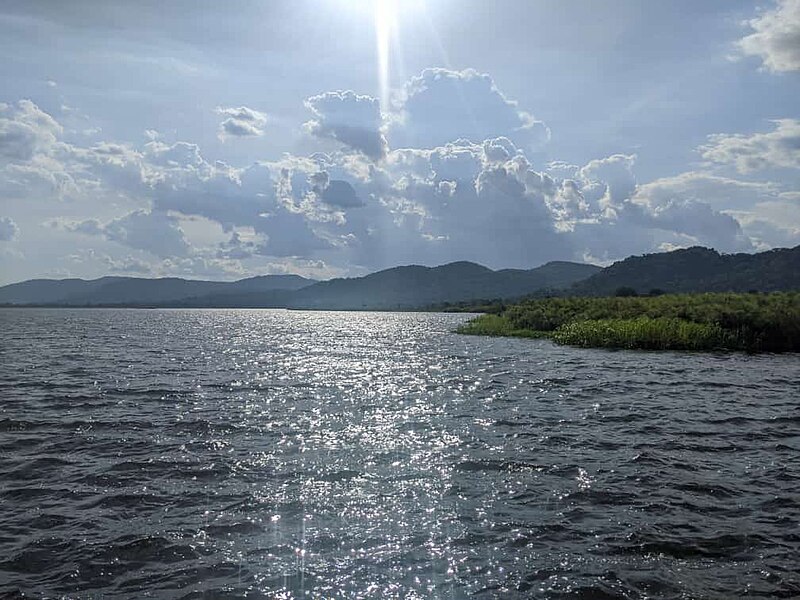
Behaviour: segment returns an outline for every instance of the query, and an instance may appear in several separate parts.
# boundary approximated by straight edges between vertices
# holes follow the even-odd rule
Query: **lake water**
[[[771,356],[593,351],[558,347],[546,341],[464,337],[451,332],[466,315],[221,310],[2,310],[0,324],[0,597],[139,598],[667,598],[800,597],[800,358],[796,355]]]

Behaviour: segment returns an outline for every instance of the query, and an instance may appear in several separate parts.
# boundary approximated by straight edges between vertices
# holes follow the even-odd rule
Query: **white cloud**
[[[585,197],[593,196],[593,200],[604,208],[618,205],[631,197],[636,189],[636,181],[633,171],[636,160],[636,155],[617,154],[605,158],[592,160],[578,171],[578,177],[589,182],[593,182],[600,185],[591,186],[591,194],[585,194]]]
[[[738,134],[714,134],[708,137],[709,143],[699,148],[703,158],[713,163],[725,165],[733,165],[741,174],[769,168],[800,168],[800,119],[782,119],[773,121],[774,127],[772,132],[748,135]]]
[[[5,161],[20,162],[31,160],[36,153],[49,151],[56,143],[63,131],[62,127],[50,116],[29,100],[21,100],[14,105],[0,103],[0,164]]]
[[[153,265],[150,263],[131,256],[128,256],[118,260],[104,255],[103,260],[111,273],[117,273],[125,275],[150,275],[153,271]]]
[[[796,201],[779,198],[778,200],[759,203],[753,211],[731,211],[732,215],[741,223],[743,230],[753,241],[754,245],[760,250],[770,249],[776,247],[792,247],[800,245],[800,206]]]
[[[455,260],[473,260],[494,267],[529,267],[549,260],[591,258],[605,261],[662,248],[701,244],[728,251],[768,247],[792,240],[797,228],[787,225],[794,192],[772,183],[741,181],[703,172],[690,172],[644,184],[637,183],[635,154],[617,154],[592,160],[583,166],[554,162],[544,171],[534,169],[528,156],[546,136],[546,129],[499,92],[490,77],[473,72],[427,71],[407,85],[406,94],[384,122],[376,99],[347,92],[328,92],[306,101],[315,118],[305,127],[314,135],[341,143],[343,150],[238,166],[206,159],[198,145],[186,142],[167,143],[154,131],[142,145],[122,142],[68,143],[60,141],[59,125],[33,105],[3,106],[6,119],[26,123],[38,132],[0,171],[0,192],[27,199],[61,197],[60,186],[76,204],[64,202],[60,228],[75,234],[76,243],[104,248],[113,262],[91,259],[116,272],[232,276],[256,265],[289,265],[325,273],[353,273],[408,263],[438,264]],[[737,160],[743,146],[753,146],[775,163],[776,153],[792,145],[784,121],[770,134],[713,138],[716,162]],[[219,109],[226,118],[256,123],[247,107]],[[413,147],[389,149],[383,134],[416,142]],[[479,117],[474,123],[463,119],[474,110]],[[136,253],[129,262],[120,251]]]
[[[497,87],[491,77],[471,69],[460,71],[438,68],[424,70],[420,75],[412,78],[405,86],[395,114],[391,118],[387,136],[392,147],[433,148],[464,138],[474,143],[480,143],[487,139],[503,137],[526,149],[539,148],[549,140],[550,132],[544,123],[535,119],[531,114],[519,108],[516,102],[508,99]]]
[[[757,17],[749,21],[749,25],[753,32],[739,41],[739,47],[743,54],[760,58],[765,69],[774,72],[800,71],[800,0],[778,0],[773,9],[764,11]]]
[[[677,197],[689,200],[704,202],[719,210],[745,210],[753,208],[756,203],[777,199],[781,193],[778,185],[767,182],[751,182],[723,177],[700,171],[690,171],[671,177],[661,178],[638,187],[634,198],[656,206]]]
[[[696,235],[701,229],[705,232],[697,239],[722,250],[731,251],[797,245],[800,241],[794,230],[800,231],[800,206],[791,200],[793,193],[782,192],[779,185],[768,182],[750,182],[722,177],[702,172],[688,172],[672,177],[659,179],[639,187],[633,197],[635,203],[646,207],[663,220],[670,220],[672,228],[690,235]],[[754,223],[760,223],[757,232]]]
[[[230,138],[245,137],[258,137],[264,135],[264,128],[267,122],[267,114],[244,106],[239,107],[218,107],[215,113],[227,117],[220,124],[218,134],[219,139],[224,141]]]
[[[382,120],[379,101],[375,98],[364,95],[359,95],[351,91],[333,91],[310,97],[305,101],[305,105],[312,113],[315,118],[305,123],[304,128],[310,133],[318,137],[332,139],[361,152],[372,159],[382,158],[386,151],[386,142],[381,130]]]

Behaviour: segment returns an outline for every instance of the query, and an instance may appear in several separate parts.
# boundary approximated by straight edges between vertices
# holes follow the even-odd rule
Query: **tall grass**
[[[502,316],[493,314],[484,314],[479,316],[460,326],[457,330],[458,333],[470,335],[495,336],[516,337],[547,337],[549,333],[525,329],[515,328],[511,322],[506,318]]]
[[[660,318],[641,317],[634,319],[616,319],[579,321],[563,325],[552,334],[552,338],[556,343],[584,347],[620,348],[662,350],[702,350],[729,349],[740,346],[734,336],[717,325],[701,324],[674,318]]]
[[[713,349],[722,348],[752,351],[800,351],[800,293],[750,294],[722,293],[666,295],[647,297],[616,297],[598,298],[580,297],[531,300],[507,308],[498,315],[484,315],[459,328],[461,332],[481,335],[548,336],[560,343],[584,346],[635,348]]]

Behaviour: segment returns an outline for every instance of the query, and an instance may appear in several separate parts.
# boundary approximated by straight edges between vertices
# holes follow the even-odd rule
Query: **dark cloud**
[[[323,190],[321,198],[323,202],[337,207],[348,208],[359,207],[364,205],[363,201],[359,198],[355,190],[351,184],[346,181],[340,180],[331,180]]]

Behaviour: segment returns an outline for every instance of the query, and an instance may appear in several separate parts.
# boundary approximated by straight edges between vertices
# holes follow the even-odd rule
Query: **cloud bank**
[[[28,100],[3,106],[0,122],[0,186],[22,202],[51,203],[59,235],[72,236],[83,245],[102,244],[102,252],[79,255],[121,272],[236,274],[282,269],[319,275],[355,273],[409,263],[434,264],[468,259],[495,267],[529,268],[551,260],[588,260],[606,262],[634,254],[699,244],[727,252],[749,251],[800,241],[796,191],[774,183],[726,177],[711,171],[692,171],[642,184],[637,177],[637,155],[621,153],[598,157],[580,166],[556,161],[537,167],[530,157],[539,153],[551,135],[546,126],[505,96],[491,77],[469,70],[428,69],[407,83],[388,114],[382,114],[377,99],[349,91],[326,91],[304,101],[313,118],[302,127],[332,151],[239,165],[208,159],[198,145],[188,141],[165,142],[156,135],[143,144],[108,141],[84,145],[66,141],[58,121]],[[709,166],[733,166],[741,175],[769,167],[798,167],[798,121],[784,118],[768,134],[715,134],[700,151]],[[224,118],[219,133],[225,137],[259,136],[267,120],[264,113],[240,107],[216,109]],[[0,237],[13,241],[17,229],[13,221],[1,220]],[[101,198],[111,215],[100,218],[91,212]],[[70,216],[58,215],[59,207],[70,206]]]

